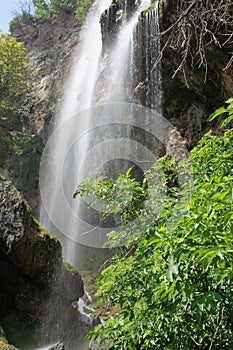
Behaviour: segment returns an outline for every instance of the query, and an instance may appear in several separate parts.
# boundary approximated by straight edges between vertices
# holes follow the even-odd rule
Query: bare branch
[[[176,0],[176,7],[172,5],[175,4],[175,0],[169,0],[171,5],[174,9],[175,9],[171,15],[171,25],[160,33],[162,43],[161,48],[161,54],[159,58],[156,58],[153,68],[158,64],[158,60],[161,59],[164,50],[168,47],[177,52],[179,52],[181,59],[173,75],[173,77],[180,71],[184,71],[183,68],[188,61],[191,61],[191,65],[198,68],[205,67],[205,79],[206,81],[208,65],[207,54],[208,46],[213,45],[221,48],[232,43],[233,35],[233,5],[232,0]],[[232,56],[224,69],[228,69],[233,62]]]

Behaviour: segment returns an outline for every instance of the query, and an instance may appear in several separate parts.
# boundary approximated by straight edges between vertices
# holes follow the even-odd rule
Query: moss
[[[10,167],[13,168],[13,174],[17,188],[27,193],[34,189],[38,188],[39,176],[39,168],[41,156],[44,148],[43,142],[40,136],[35,134],[32,135],[16,131],[9,131],[8,127],[0,125],[0,164],[4,164],[4,163],[9,161],[11,163]]]
[[[51,240],[55,241],[56,243],[60,243],[60,241],[57,236],[52,235],[49,231],[42,227],[38,225],[38,230],[40,231],[40,235],[43,236],[47,237]],[[35,221],[37,222],[36,219]]]
[[[0,163],[2,164],[8,158],[9,150],[10,150],[14,149],[15,145],[15,141],[13,136],[9,130],[6,127],[0,126]]]
[[[161,0],[155,0],[157,1],[153,2],[153,4],[152,4],[146,9],[142,12],[142,16],[146,16],[145,15],[156,7],[158,3],[161,3]]]
[[[72,265],[69,263],[63,258],[63,263],[67,270],[74,274],[76,274],[78,272],[76,268]]]

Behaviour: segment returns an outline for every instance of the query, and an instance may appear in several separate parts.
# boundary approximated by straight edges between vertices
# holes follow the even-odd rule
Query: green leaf
[[[215,111],[215,112],[210,115],[209,120],[210,121],[214,120],[217,116],[221,115],[226,112],[227,112],[226,108],[225,107],[221,107],[219,108]]]
[[[231,115],[223,121],[221,122],[220,127],[222,128],[226,126],[228,124],[233,120],[233,115]]]

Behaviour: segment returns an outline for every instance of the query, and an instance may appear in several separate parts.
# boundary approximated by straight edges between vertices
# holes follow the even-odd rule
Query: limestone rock
[[[40,210],[39,203],[38,178],[40,158],[49,134],[49,123],[59,103],[64,84],[64,79],[67,75],[74,52],[74,48],[78,42],[80,28],[81,26],[74,12],[70,13],[62,10],[62,13],[49,19],[39,19],[35,21],[28,16],[22,16],[12,27],[12,35],[19,41],[24,41],[28,56],[31,60],[37,71],[32,83],[32,91],[23,98],[14,102],[14,109],[6,115],[0,117],[0,172],[14,183],[14,184],[24,195],[33,210],[33,213],[38,219]],[[18,151],[14,145],[19,143],[21,148]]]
[[[169,158],[174,157],[177,162],[178,162],[184,159],[188,158],[189,154],[183,139],[178,131],[174,129],[172,129],[169,133],[166,145],[166,156]]]
[[[115,0],[113,0],[108,10],[107,10],[102,14],[101,19],[102,38],[104,46],[110,45],[112,41],[113,41],[117,34],[120,26],[124,21],[126,17],[130,17],[130,16],[133,11],[137,7],[138,3],[136,0],[130,0],[125,3],[125,1],[119,0],[121,1]]]

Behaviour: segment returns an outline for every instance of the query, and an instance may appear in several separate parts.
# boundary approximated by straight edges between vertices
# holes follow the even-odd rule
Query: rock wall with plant
[[[163,100],[163,113],[178,129],[184,138],[188,147],[193,148],[197,142],[210,127],[207,116],[233,94],[233,84],[232,80],[233,72],[232,58],[233,44],[232,38],[233,22],[233,10],[231,0],[217,1],[212,0],[204,1],[198,0],[194,1],[172,0],[161,1],[160,10],[160,28]]]
[[[25,14],[15,20],[12,26],[12,35],[16,38],[17,42],[23,42],[26,48],[27,56],[31,61],[34,71],[30,78],[30,83],[28,89],[16,99],[11,101],[12,109],[6,113],[1,113],[0,126],[0,133],[1,137],[0,146],[1,150],[0,157],[0,165],[1,173],[13,181],[17,188],[23,192],[33,209],[36,216],[39,217],[39,194],[38,187],[40,158],[49,134],[49,126],[51,119],[59,105],[64,83],[64,79],[68,73],[74,49],[78,42],[80,26],[80,22],[77,18],[74,12],[62,11],[59,15],[48,18],[40,18],[36,20],[30,16]]]
[[[120,246],[120,253],[114,256],[104,269],[98,281],[98,313],[107,319],[105,324],[100,324],[89,334],[89,338],[99,341],[103,349],[116,350],[120,348],[129,350],[134,349],[157,350],[184,349],[231,349],[233,345],[232,289],[233,273],[232,248],[233,231],[232,190],[233,184],[232,159],[233,130],[231,127],[233,118],[233,97],[227,101],[227,106],[219,108],[209,119],[213,120],[222,113],[227,116],[221,126],[230,127],[223,135],[215,135],[211,130],[202,138],[191,152],[189,157],[178,162],[173,158],[164,157],[158,160],[146,174],[142,185],[130,176],[129,172],[124,175],[119,175],[116,180],[99,178],[86,180],[79,185],[76,194],[84,197],[93,195],[102,201],[103,215],[114,214],[116,221],[124,227],[121,232],[113,231],[108,234],[108,246]]]

